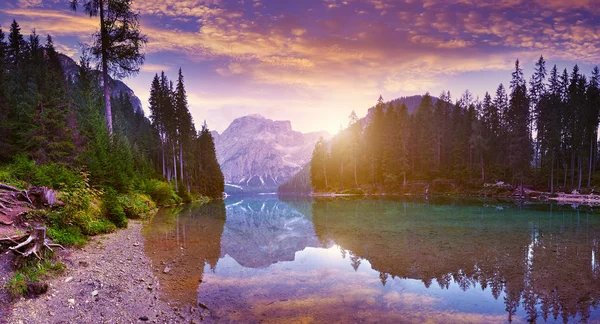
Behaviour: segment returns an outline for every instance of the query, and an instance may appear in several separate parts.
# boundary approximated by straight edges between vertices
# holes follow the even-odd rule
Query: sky
[[[600,64],[600,0],[297,0],[133,0],[133,6],[140,15],[142,32],[150,38],[146,49],[146,62],[137,76],[123,80],[133,89],[147,112],[150,83],[154,75],[163,71],[175,81],[179,67],[183,69],[190,110],[198,127],[205,119],[210,128],[222,132],[235,118],[256,113],[272,119],[292,121],[293,128],[304,132],[324,130],[334,133],[347,123],[352,110],[362,117],[381,95],[386,100],[428,92],[434,95],[450,90],[454,101],[467,89],[481,99],[486,91],[493,94],[500,83],[508,85],[516,58],[520,60],[528,79],[536,61],[542,54],[550,67],[555,64],[562,70],[578,64],[582,72],[589,75],[594,65]],[[90,18],[81,12],[71,12],[67,0],[0,0],[0,25],[6,33],[12,20],[16,19],[26,34],[35,29],[39,35],[52,34],[59,50],[77,60],[81,43],[89,43],[99,24],[97,18]]]

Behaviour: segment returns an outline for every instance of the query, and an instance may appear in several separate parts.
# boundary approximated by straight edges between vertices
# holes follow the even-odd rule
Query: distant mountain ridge
[[[142,104],[140,99],[136,95],[133,90],[120,80],[115,80],[109,77],[111,81],[110,84],[111,97],[119,96],[121,92],[129,95],[131,103],[133,107],[135,112],[142,110]],[[63,54],[59,54],[60,61],[64,72],[66,76],[72,79],[76,79],[78,73],[79,65],[71,58]],[[99,82],[102,83],[101,77]]]
[[[290,121],[275,121],[256,114],[235,119],[227,129],[221,134],[213,131],[216,147],[217,157],[225,178],[227,192],[275,192],[279,185],[301,170],[304,165],[310,161],[315,144],[320,137],[329,138],[329,134],[325,131],[308,133],[303,133],[293,130]]]
[[[412,114],[416,110],[424,96],[425,95],[414,95],[412,96],[400,97],[385,103],[384,112],[387,112],[390,103],[394,104],[395,107],[399,108],[403,104],[405,104],[407,108],[409,114]],[[375,111],[375,106],[369,108],[367,114],[365,118],[366,123],[362,126],[365,127],[370,122],[371,118]],[[432,104],[435,105],[439,99],[437,97],[431,96],[432,100]]]

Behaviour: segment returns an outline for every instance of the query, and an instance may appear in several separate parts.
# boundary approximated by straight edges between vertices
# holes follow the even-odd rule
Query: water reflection
[[[201,206],[190,205],[161,210],[143,230],[143,234],[146,240],[145,245],[146,254],[152,261],[165,298],[178,304],[195,305],[197,300],[197,289],[203,278],[205,266],[214,271],[220,256],[220,242],[226,218],[225,207],[221,201]]]
[[[256,198],[237,199],[233,198],[227,201],[227,219],[221,240],[221,257],[229,255],[242,266],[250,268],[266,268],[273,264],[283,261],[294,261],[296,252],[301,251],[308,247],[323,247],[316,237],[313,223],[304,214],[275,198],[256,199]]]
[[[597,258],[600,238],[600,217],[592,212],[557,206],[520,206],[509,203],[473,203],[378,200],[285,200],[246,197],[220,204],[161,211],[145,229],[146,249],[154,264],[172,268],[168,273],[158,272],[166,299],[192,305],[200,301],[211,309],[215,319],[226,321],[263,321],[419,322],[426,321],[443,322],[562,321],[578,320],[588,322],[600,321],[600,313],[597,309],[600,292],[600,262]]]

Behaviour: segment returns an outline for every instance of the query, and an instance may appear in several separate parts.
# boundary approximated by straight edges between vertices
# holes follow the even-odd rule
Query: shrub
[[[47,231],[48,236],[56,243],[63,245],[70,246],[76,246],[81,247],[85,246],[86,240],[82,233],[80,228],[76,226],[72,225],[68,226],[59,226],[55,224],[51,224]]]
[[[104,194],[102,203],[102,207],[103,213],[107,219],[119,228],[123,228],[127,227],[127,219],[123,208],[119,202],[117,193],[113,188],[108,188]]]
[[[65,165],[57,163],[51,163],[44,165],[36,166],[35,162],[24,155],[17,155],[14,159],[12,164],[8,166],[8,173],[18,180],[28,183],[35,186],[45,186],[53,188],[67,188],[72,187],[82,180],[80,175],[66,167]]]
[[[157,205],[162,206],[172,204],[180,203],[182,200],[175,192],[170,184],[156,180],[148,180],[143,183],[141,187],[144,193],[148,194],[155,201]]]
[[[353,188],[351,189],[347,189],[342,191],[341,194],[356,195],[364,195],[365,193],[362,189],[358,188]]]
[[[121,195],[117,198],[123,209],[127,218],[133,218],[131,219],[139,218],[143,215],[151,210],[157,206],[154,203],[151,198],[144,194],[138,193],[130,193],[132,194]]]

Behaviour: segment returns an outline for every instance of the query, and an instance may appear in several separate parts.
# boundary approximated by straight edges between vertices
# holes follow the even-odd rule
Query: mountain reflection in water
[[[591,211],[549,205],[519,206],[513,203],[460,203],[452,200],[443,202],[358,199],[279,200],[273,197],[241,197],[202,206],[190,206],[161,210],[145,228],[146,252],[157,269],[163,298],[182,305],[196,305],[199,301],[209,308],[214,320],[254,322],[266,321],[331,322],[517,322],[538,321],[561,322],[573,321],[600,322],[600,312],[597,308],[600,295],[600,262],[597,258],[600,239],[600,216]]]

